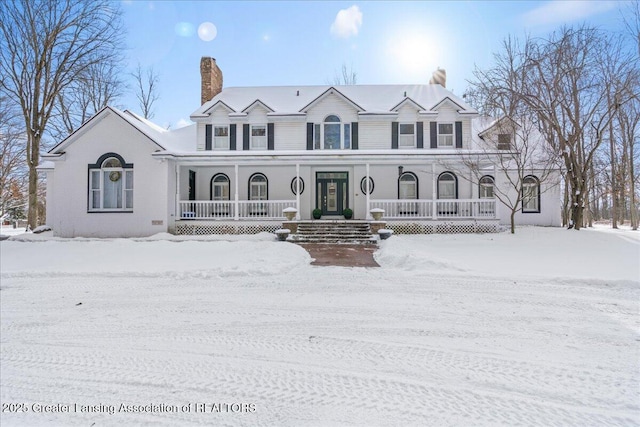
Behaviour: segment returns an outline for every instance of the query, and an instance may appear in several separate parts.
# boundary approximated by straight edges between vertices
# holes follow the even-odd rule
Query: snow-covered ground
[[[587,426],[640,425],[640,232],[601,230],[572,231],[535,227],[518,229],[516,234],[396,236],[381,242],[376,257],[382,268],[314,267],[304,249],[268,235],[203,238],[189,238],[161,235],[146,239],[54,239],[49,233],[17,235],[0,243],[0,374],[1,426],[130,425],[367,426],[384,425],[536,425]]]

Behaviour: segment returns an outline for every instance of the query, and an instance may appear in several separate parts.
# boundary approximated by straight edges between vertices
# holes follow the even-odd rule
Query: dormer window
[[[498,134],[498,150],[510,150],[511,148],[511,134]]]
[[[229,149],[229,126],[214,126],[214,149],[218,150],[225,149]]]
[[[454,128],[453,123],[438,123],[438,147],[453,147],[454,139]]]
[[[267,149],[267,125],[251,125],[251,144],[250,148],[252,149],[263,150]]]
[[[415,123],[399,123],[399,136],[398,140],[400,148],[416,148],[415,127]]]

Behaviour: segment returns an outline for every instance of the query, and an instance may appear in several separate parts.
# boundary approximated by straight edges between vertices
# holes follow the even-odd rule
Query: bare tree
[[[351,65],[348,69],[346,64],[343,62],[340,72],[336,72],[334,76],[332,84],[335,85],[353,85],[357,84],[357,73],[353,69]]]
[[[18,103],[24,121],[26,136],[26,158],[29,171],[28,196],[28,223],[33,228],[38,224],[38,178],[36,168],[38,164],[43,137],[60,95],[67,88],[92,65],[107,61],[122,49],[122,36],[121,15],[118,3],[106,0],[7,0],[0,9],[0,73],[3,77],[0,81],[0,90]]]
[[[568,182],[572,221],[578,231],[583,225],[585,208],[588,204],[589,176],[594,158],[604,139],[605,132],[620,106],[629,100],[620,92],[620,88],[626,87],[633,63],[620,47],[620,43],[599,30],[585,26],[578,28],[565,28],[550,35],[548,39],[527,39],[522,46],[507,45],[502,57],[515,57],[519,65],[517,76],[523,80],[517,88],[520,98],[539,121],[548,141],[563,160],[565,176]],[[613,86],[614,76],[618,83]]]
[[[77,129],[92,116],[106,106],[111,105],[122,95],[124,84],[121,77],[122,65],[120,55],[114,56],[100,62],[94,63],[82,71],[67,88],[58,95],[58,101],[55,105],[48,132],[54,140],[60,140]]]
[[[26,150],[24,133],[20,129],[20,115],[12,105],[8,103],[6,97],[0,95],[0,217],[9,212],[15,217],[22,216],[24,206],[26,202],[23,191],[27,176],[26,164],[24,159]]]
[[[135,89],[136,98],[138,99],[140,108],[145,119],[150,119],[154,117],[153,105],[159,98],[158,90],[159,76],[151,66],[144,71],[139,63],[135,71],[132,75],[134,77],[136,86]]]

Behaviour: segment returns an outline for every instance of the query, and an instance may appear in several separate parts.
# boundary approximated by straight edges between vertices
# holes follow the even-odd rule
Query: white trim
[[[455,148],[455,123],[453,122],[437,122],[436,126],[437,128],[437,147],[440,148]],[[446,133],[440,134],[440,126],[442,125],[451,125],[452,129],[452,130],[451,134]],[[441,144],[441,141],[440,136],[442,135],[443,136],[447,136],[451,135],[451,145],[446,144],[448,145]]]
[[[399,122],[398,125],[398,149],[417,148],[417,131],[415,122]],[[412,141],[411,145],[402,144],[402,139],[403,141],[402,134],[401,130],[402,126],[406,126],[408,125],[412,126],[413,131],[412,134]],[[405,135],[409,135],[411,134],[403,134]],[[407,140],[409,138],[404,138]]]

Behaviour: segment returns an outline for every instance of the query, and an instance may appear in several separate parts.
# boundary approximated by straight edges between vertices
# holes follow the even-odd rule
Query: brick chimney
[[[202,57],[200,65],[201,81],[201,105],[210,100],[222,91],[223,83],[223,76],[221,71],[217,65],[215,58],[209,57]]]
[[[444,87],[446,88],[446,70],[438,68],[437,70],[433,72],[432,77],[429,82],[429,84],[439,84]]]

